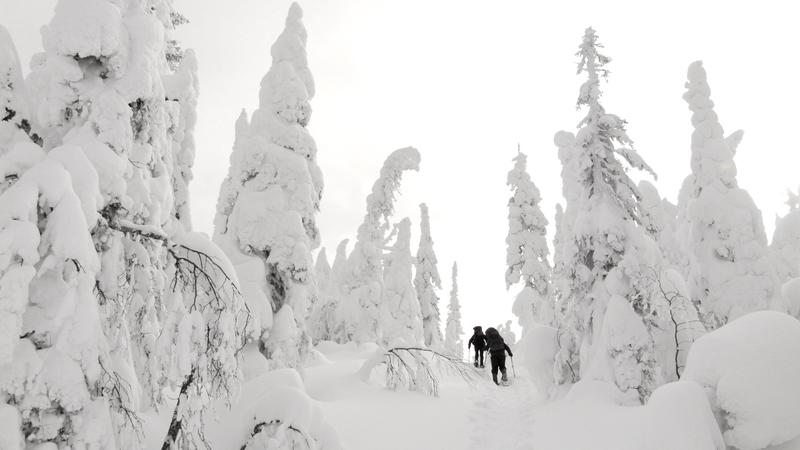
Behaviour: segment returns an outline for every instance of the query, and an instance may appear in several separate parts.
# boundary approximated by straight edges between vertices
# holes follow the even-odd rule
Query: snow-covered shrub
[[[437,260],[433,245],[430,228],[430,221],[427,204],[421,203],[420,208],[421,213],[420,224],[420,240],[415,262],[416,271],[414,281],[414,285],[420,305],[423,326],[424,342],[428,348],[441,349],[443,345],[443,338],[441,330],[441,323],[439,305],[439,298],[435,290],[442,288],[437,265]]]
[[[445,375],[456,375],[462,378],[466,383],[473,383],[482,378],[479,373],[468,363],[459,358],[444,354],[434,350],[418,347],[394,347],[387,350],[379,349],[374,352],[373,356],[366,360],[359,371],[362,381],[368,381],[373,370],[379,365],[385,364],[385,382],[387,387],[392,390],[397,390],[402,387],[433,396],[439,396],[440,379]]]
[[[770,311],[761,311],[745,315],[698,339],[690,351],[683,379],[695,381],[705,388],[728,446],[741,450],[753,450],[781,444],[800,436],[800,339],[800,321],[780,312]]]

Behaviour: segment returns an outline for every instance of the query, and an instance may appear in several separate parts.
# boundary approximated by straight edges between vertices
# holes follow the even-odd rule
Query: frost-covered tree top
[[[450,354],[462,357],[464,348],[462,339],[463,329],[461,321],[460,303],[458,297],[458,284],[457,279],[458,271],[457,262],[453,262],[452,275],[451,274],[452,284],[448,306],[448,313],[445,336],[445,348]]]
[[[390,227],[389,220],[394,211],[395,196],[399,189],[403,173],[409,170],[419,171],[420,155],[414,147],[407,147],[392,152],[385,161],[380,171],[379,177],[373,185],[372,189],[366,200],[367,212],[361,225],[358,230],[358,241],[364,241],[379,242],[383,240]]]
[[[705,187],[714,186],[718,188],[738,188],[736,177],[737,173],[734,157],[737,148],[743,136],[743,131],[739,130],[727,137],[724,136],[723,128],[714,109],[714,104],[710,96],[711,92],[706,73],[701,61],[695,61],[689,67],[687,77],[686,90],[683,97],[692,112],[691,122],[694,128],[691,141],[691,165],[692,173],[684,183],[685,194],[696,198]]]
[[[340,316],[342,321],[340,325],[348,339],[352,339],[362,342],[375,342],[379,337],[381,332],[378,306],[381,301],[383,283],[381,263],[383,250],[390,227],[390,218],[394,211],[395,196],[399,188],[403,173],[408,170],[419,170],[420,154],[414,147],[407,147],[392,152],[385,161],[378,177],[366,199],[366,213],[363,221],[358,230],[356,243],[348,261],[348,278],[345,282],[346,299],[345,304],[349,305],[349,312]],[[357,308],[358,314],[354,313]]]
[[[580,171],[579,180],[589,187],[588,196],[610,196],[622,206],[628,216],[633,219],[638,219],[637,203],[639,194],[635,184],[628,176],[625,168],[616,156],[623,158],[631,167],[649,172],[654,175],[652,170],[631,146],[632,142],[626,131],[626,121],[615,115],[607,113],[600,102],[602,94],[600,87],[600,78],[608,76],[608,71],[604,66],[612,60],[599,52],[602,45],[597,42],[598,38],[593,28],[587,28],[576,56],[579,56],[578,74],[586,73],[587,79],[581,87],[577,102],[578,107],[587,107],[587,113],[578,126],[577,143],[583,150],[581,157],[590,160],[579,165]]]
[[[426,203],[421,203],[420,208],[420,239],[415,263],[416,269],[414,284],[419,301],[422,315],[425,345],[431,348],[441,347],[443,340],[441,329],[440,311],[438,306],[439,298],[435,290],[441,289],[441,281],[437,266],[437,258],[433,248],[433,240],[431,236],[429,212]]]
[[[747,191],[738,187],[734,159],[735,151],[741,140],[742,132],[738,131],[726,137],[714,109],[706,74],[701,61],[696,61],[689,66],[685,93],[683,97],[692,112],[693,133],[691,143],[691,173],[684,181],[679,199],[679,216],[681,242],[686,253],[692,255],[688,280],[692,298],[701,305],[706,325],[715,328],[742,314],[774,306],[778,296],[778,281],[767,253],[767,243],[760,212]]]

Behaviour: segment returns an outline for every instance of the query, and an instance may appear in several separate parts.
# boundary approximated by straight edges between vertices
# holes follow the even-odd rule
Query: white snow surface
[[[784,443],[800,436],[800,337],[800,321],[780,312],[762,311],[747,314],[700,338],[692,345],[683,379],[692,380],[705,387],[722,429],[727,445],[742,450],[754,450]]]

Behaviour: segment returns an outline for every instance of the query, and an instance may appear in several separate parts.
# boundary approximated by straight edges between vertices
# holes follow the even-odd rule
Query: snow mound
[[[626,396],[611,382],[592,380],[581,380],[574,385],[562,400],[544,404],[535,410],[532,431],[533,445],[529,447],[541,450],[724,450],[725,444],[705,394],[701,386],[692,381],[681,381],[666,384],[653,391],[646,406],[624,406],[627,401]]]
[[[726,448],[702,387],[692,381],[678,381],[663,385],[654,391],[645,408],[646,419],[644,423],[646,428],[645,434],[649,440],[647,450],[654,450],[659,449],[668,450],[678,449],[685,450],[706,450],[711,449],[722,450]]]
[[[786,301],[789,314],[795,317],[800,317],[800,277],[791,279],[783,284],[781,291],[783,299]]]
[[[244,448],[252,449],[273,448],[289,448],[290,443],[304,442],[311,448],[334,450],[340,448],[338,435],[324,419],[319,404],[308,396],[305,390],[305,386],[298,372],[293,369],[278,369],[253,378],[245,383],[238,398],[231,406],[230,410],[220,414],[221,420],[208,424],[207,435],[212,448],[238,448],[242,442],[248,442]]]
[[[743,316],[702,337],[695,342],[690,352],[683,379],[695,381],[705,387],[723,431],[726,444],[742,450],[762,449],[768,446],[781,444],[800,436],[800,335],[800,322],[785,314],[773,311],[760,311]]]

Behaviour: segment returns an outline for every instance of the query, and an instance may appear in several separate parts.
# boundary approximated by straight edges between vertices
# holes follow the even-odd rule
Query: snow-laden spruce
[[[311,298],[307,320],[306,327],[313,344],[319,343],[321,336],[328,335],[325,329],[326,321],[322,319],[326,309],[326,304],[324,292],[327,291],[332,269],[327,257],[326,247],[322,247],[318,252],[314,266],[314,281],[316,285],[315,291],[316,295]]]
[[[507,184],[513,192],[508,202],[508,216],[509,228],[506,240],[507,248],[505,281],[507,289],[522,280],[523,289],[517,296],[513,307],[513,311],[524,331],[535,324],[550,325],[554,323],[555,312],[550,291],[551,268],[548,259],[549,251],[546,238],[546,229],[548,222],[539,207],[541,197],[538,189],[531,179],[526,167],[527,156],[519,151],[514,160],[514,166],[507,176]]]
[[[307,322],[307,326],[314,343],[317,344],[322,341],[330,341],[345,342],[338,332],[336,317],[342,295],[342,280],[344,279],[347,262],[347,249],[348,239],[344,239],[338,244],[333,264],[328,264],[327,255],[324,248],[318,253],[315,273],[318,289],[317,298],[313,305]]]
[[[734,156],[742,137],[741,130],[726,137],[716,114],[702,62],[698,61],[689,65],[687,89],[683,97],[692,112],[691,173],[683,183],[679,198],[680,237],[685,252],[690,255],[689,282],[692,300],[700,304],[706,326],[716,328],[745,313],[770,308],[779,299],[778,284],[767,250],[767,244],[761,214],[747,191],[738,186]]]
[[[81,177],[98,179],[96,174],[79,147],[69,146],[55,148],[47,156],[34,144],[16,147],[0,159],[4,177],[13,176],[19,177],[0,197],[0,242],[3,246],[0,267],[0,389],[4,404],[11,405],[18,427],[10,431],[17,435],[10,448],[24,448],[23,442],[67,442],[76,447],[100,446],[108,448],[117,447],[111,426],[111,409],[106,366],[111,364],[93,286],[100,264],[89,232],[96,219],[95,203],[100,196],[95,182],[93,192],[83,191],[83,202],[79,194]],[[38,161],[24,171],[15,172],[9,169],[36,156]],[[97,425],[106,431],[93,432]]]
[[[245,113],[237,121],[236,134],[228,175],[221,186],[215,221],[215,240],[236,265],[248,306],[254,314],[254,326],[261,351],[274,367],[298,367],[306,357],[311,341],[305,326],[311,299],[316,296],[311,251],[320,243],[315,219],[322,190],[322,175],[316,163],[316,144],[306,128],[311,114],[310,100],[314,94],[314,82],[308,67],[305,45],[307,38],[300,7],[294,2],[290,8],[283,31],[271,48],[272,65],[262,80],[258,106],[248,123]]]
[[[394,243],[384,260],[383,275],[383,287],[382,300],[379,306],[379,310],[382,333],[381,344],[387,347],[408,346],[417,346],[423,343],[423,327],[419,301],[417,297],[412,278],[413,259],[410,248],[410,219],[404,218],[395,226],[396,238]]]
[[[7,122],[22,131],[9,140],[4,125],[2,162],[5,184],[0,194],[4,215],[1,255],[18,255],[1,271],[4,278],[14,272],[16,291],[14,327],[20,327],[15,350],[3,372],[0,397],[19,413],[19,430],[28,444],[58,443],[76,448],[138,448],[146,426],[142,412],[155,406],[174,411],[164,445],[198,445],[203,414],[215,398],[228,396],[240,378],[235,354],[240,347],[241,302],[228,261],[206,237],[189,232],[187,191],[194,151],[191,137],[197,93],[196,63],[191,52],[182,53],[171,37],[174,26],[186,21],[167,2],[60,0],[50,23],[42,31],[44,52],[33,56],[30,75],[21,85],[3,32],[0,61],[15,84],[12,96],[4,89],[2,101],[17,108]],[[37,267],[26,281],[16,266]],[[23,242],[39,247],[19,246]]]
[[[613,382],[626,395],[646,399],[658,383],[657,367],[652,330],[656,326],[650,296],[650,273],[659,266],[661,257],[657,246],[640,225],[640,195],[622,160],[630,167],[652,173],[651,169],[631,146],[632,142],[626,133],[624,120],[606,112],[601,104],[600,78],[607,75],[606,64],[611,60],[598,52],[597,34],[590,27],[585,33],[577,54],[579,58],[578,73],[586,73],[588,79],[580,88],[578,106],[588,109],[575,137],[563,132],[556,135],[556,142],[567,161],[565,186],[570,226],[570,243],[563,248],[562,264],[570,283],[560,327],[556,372],[557,380],[562,383],[588,378]],[[561,149],[573,146],[569,151]]]
[[[381,306],[384,286],[382,268],[383,250],[387,243],[387,235],[391,227],[390,218],[394,211],[395,196],[399,188],[403,172],[410,170],[419,170],[420,154],[414,147],[407,147],[392,152],[385,161],[381,169],[380,174],[366,200],[366,213],[363,221],[358,230],[356,242],[348,260],[346,277],[343,281],[343,290],[336,316],[338,333],[344,341],[367,342],[377,342],[382,339],[384,325],[382,321]]]
[[[430,348],[439,349],[443,346],[443,338],[441,330],[441,324],[439,304],[439,298],[435,290],[442,288],[441,281],[437,266],[437,259],[433,247],[433,240],[431,236],[429,212],[426,203],[421,203],[420,208],[420,239],[415,264],[416,271],[414,280],[414,284],[419,301],[421,310],[425,345]]]
[[[445,352],[458,358],[462,358],[464,349],[462,337],[464,333],[461,321],[460,303],[458,297],[458,284],[457,280],[458,272],[457,262],[453,262],[451,278],[452,281],[449,302],[448,305],[448,312],[445,335]]]

